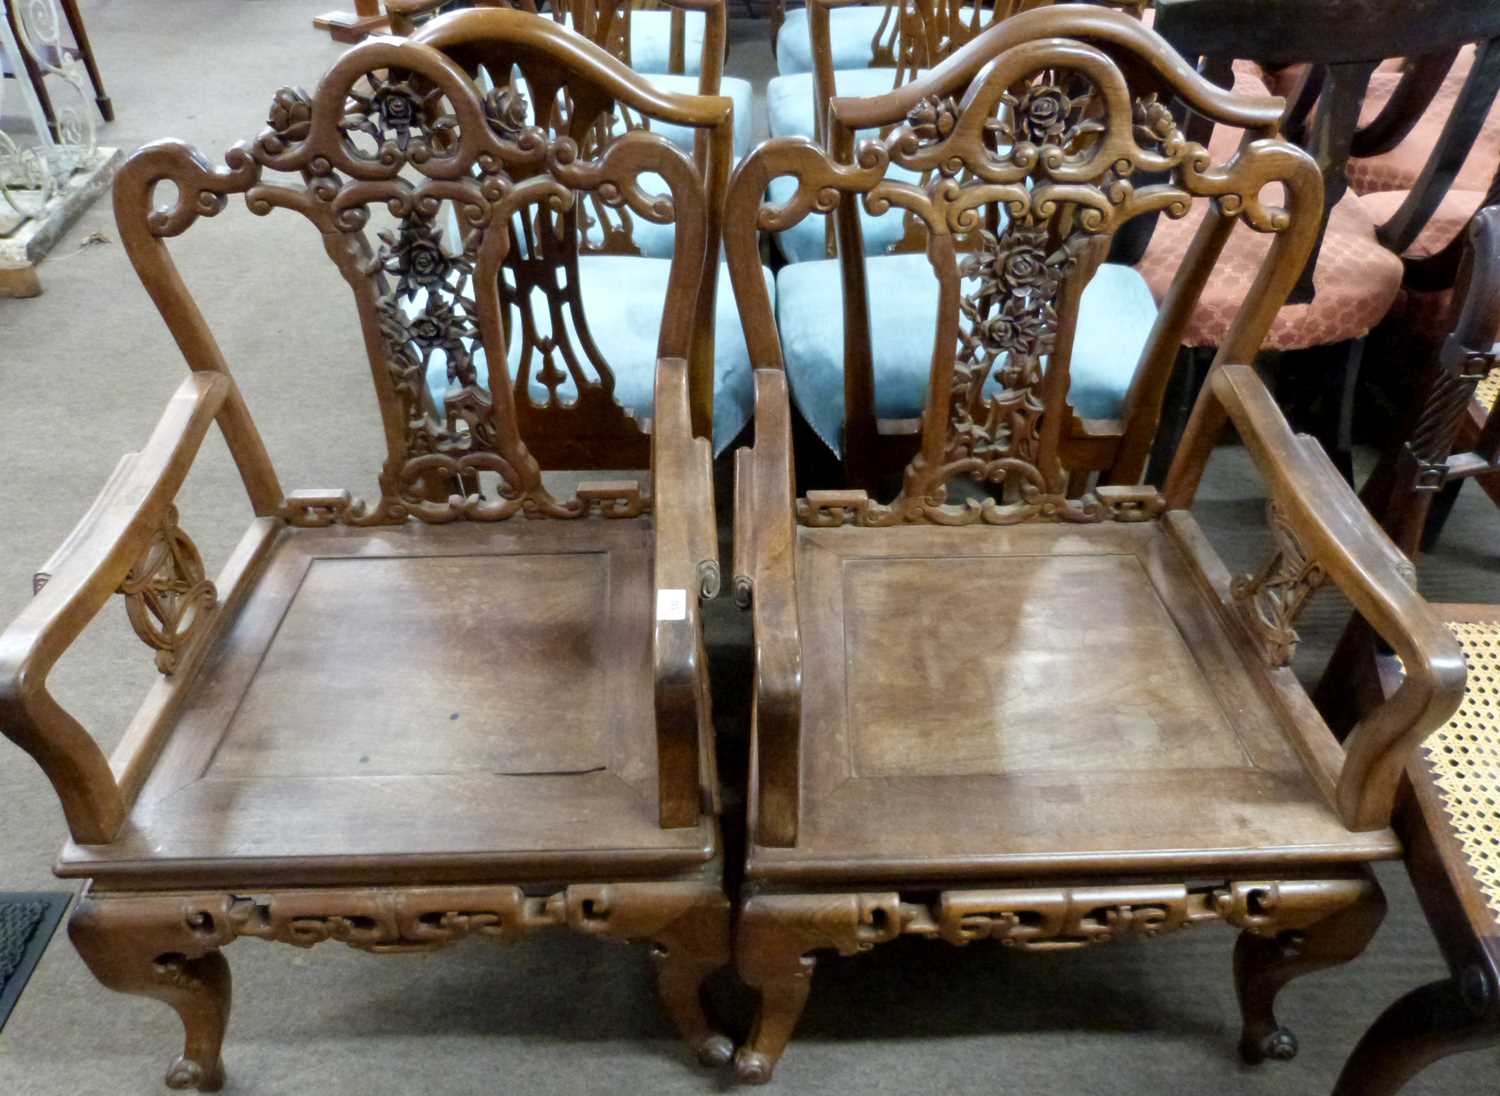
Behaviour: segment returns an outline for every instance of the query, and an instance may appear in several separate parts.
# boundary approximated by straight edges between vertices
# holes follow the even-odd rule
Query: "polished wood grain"
[[[493,8],[434,19],[415,39],[373,39],[345,53],[311,94],[290,87],[275,94],[266,131],[215,166],[181,142],[147,144],[122,167],[113,193],[121,241],[191,369],[143,450],[122,459],[93,506],[37,574],[35,599],[0,637],[0,728],[36,760],[56,788],[72,836],[57,871],[92,882],[69,927],[82,958],[106,987],[161,1000],[179,1013],[187,1042],[166,1076],[171,1087],[218,1088],[231,992],[222,946],[247,935],[304,946],[331,938],[374,952],[432,949],[469,935],[503,940],[546,927],[651,943],[662,1003],[700,1059],[722,1065],[733,1049],[700,1002],[700,983],[729,958],[729,914],[718,849],[718,790],[699,600],[719,592],[710,462],[712,326],[699,320],[718,268],[719,192],[729,163],[730,101],[662,93],[587,40],[539,16]],[[284,491],[223,355],[177,272],[164,241],[223,211],[233,195],[260,216],[287,209],[306,218],[352,290],[386,447],[370,501],[339,487]],[[612,375],[601,355],[573,373],[575,401],[558,401],[557,363],[507,355],[529,302],[506,292],[533,284],[572,285],[595,201],[676,225],[650,413],[635,420],[612,397]],[[50,668],[115,594],[161,675],[110,759],[47,691]],[[236,462],[255,517],[219,575],[209,577],[173,501],[214,424]],[[657,133],[600,126],[618,107],[703,132],[707,173]],[[577,482],[570,497],[555,494],[542,472],[555,466],[644,470]],[[538,116],[515,81],[482,79],[519,70],[545,107]],[[646,172],[670,200],[649,199],[639,187]],[[439,399],[428,388],[440,369],[449,383]]]
[[[1319,230],[1323,181],[1312,158],[1280,137],[1281,100],[1236,97],[1207,82],[1137,20],[1097,8],[1067,5],[1011,16],[888,96],[830,101],[827,143],[768,141],[736,169],[725,218],[728,259],[758,380],[755,447],[737,458],[735,597],[754,614],[756,667],[750,836],[735,965],[761,999],[749,1040],[735,1059],[742,1080],[769,1080],[806,1000],[817,950],[855,953],[904,934],[1047,951],[1219,920],[1242,930],[1234,964],[1246,1061],[1290,1057],[1297,1041],[1275,1018],[1275,996],[1290,979],[1355,957],[1377,929],[1385,906],[1366,862],[1401,854],[1389,824],[1400,771],[1415,744],[1450,715],[1463,692],[1463,655],[1412,586],[1410,569],[1313,441],[1290,431],[1249,362],[1299,274]],[[783,362],[758,266],[756,231],[780,231],[817,209],[835,213],[844,274],[850,486],[797,495]],[[1149,214],[1185,215],[1197,202],[1212,203],[1140,361],[1124,422],[1083,424],[1068,405],[1069,362],[1080,297],[1122,225]],[[921,223],[940,293],[926,410],[915,428],[918,448],[888,490],[875,420],[858,209],[901,208]],[[1299,610],[1324,582],[1340,587],[1412,668],[1409,680],[1341,743],[1290,669]],[[1180,331],[1232,231],[1275,235],[1227,338],[1162,492],[1135,483]],[[1232,424],[1266,483],[1275,550],[1255,572],[1231,576],[1191,517],[1193,497],[1215,443]],[[1229,162],[1218,164],[1158,106],[1175,98],[1246,135]],[[783,205],[766,203],[767,183],[788,174],[798,187]],[[889,177],[891,164],[932,175],[916,183]]]

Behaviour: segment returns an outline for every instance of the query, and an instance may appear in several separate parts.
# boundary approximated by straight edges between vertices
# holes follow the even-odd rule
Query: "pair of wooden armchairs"
[[[0,728],[34,757],[57,789],[72,834],[58,872],[91,881],[69,925],[76,948],[104,985],[167,1002],[184,1021],[187,1045],[167,1076],[173,1087],[216,1088],[230,993],[223,948],[241,937],[399,952],[556,928],[652,943],[663,1004],[702,1061],[727,1062],[733,1046],[701,1006],[703,978],[731,960],[760,1003],[736,1070],[744,1081],[768,1080],[798,1018],[819,949],[859,952],[904,934],[1048,952],[1220,921],[1242,930],[1234,961],[1250,1061],[1296,1051],[1271,1006],[1286,981],[1359,954],[1384,907],[1367,862],[1401,855],[1388,819],[1407,754],[1457,705],[1465,679],[1459,646],[1411,585],[1409,568],[1310,440],[1291,434],[1247,361],[1300,271],[1317,232],[1322,182],[1310,158],[1277,135],[1283,102],[1212,87],[1135,19],[1066,4],[986,30],[937,69],[882,97],[831,101],[828,146],[781,138],[753,150],[724,189],[733,138],[730,100],[665,94],[553,21],[511,11],[462,12],[349,51],[312,93],[278,92],[267,131],[214,167],[178,141],[145,146],[122,168],[114,195],[122,242],[193,371],[144,449],[128,457],[44,572],[36,599],[0,639]],[[375,498],[282,489],[227,365],[164,244],[239,194],[255,214],[291,209],[311,221],[354,296],[387,448]],[[916,215],[939,290],[919,446],[893,496],[850,487],[796,497],[785,373],[758,239],[820,209],[835,212],[849,313],[865,304],[859,214],[892,205]],[[742,887],[726,892],[701,600],[720,588],[710,465],[720,237],[756,376],[755,445],[735,453],[733,596],[752,613],[755,636],[748,849]],[[1151,210],[1178,216],[1210,204],[1180,280],[1157,320],[1120,420],[1080,420],[1069,400],[1069,366],[1082,297],[1122,223]],[[631,415],[578,286],[599,207],[674,224],[649,410]],[[1185,316],[1235,229],[1274,237],[1162,493],[1121,470],[1139,464]],[[1406,681],[1339,745],[1287,667],[1302,602],[1326,578],[1338,585],[1405,662]],[[48,670],[116,591],[163,675],[110,759],[47,691]],[[1256,574],[1231,579],[1187,511],[1215,439],[1233,421],[1268,482],[1277,551]],[[257,516],[213,583],[172,503],[211,424],[222,431]],[[1162,104],[1174,97],[1245,135],[1227,163],[1186,139]],[[704,134],[701,165],[658,133],[608,123],[621,108]],[[558,471],[647,467],[644,476],[559,487]],[[769,182],[794,177],[789,201],[767,201]]]

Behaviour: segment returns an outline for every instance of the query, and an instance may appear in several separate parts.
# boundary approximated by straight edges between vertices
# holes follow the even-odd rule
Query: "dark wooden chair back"
[[[803,139],[773,139],[742,162],[731,185],[725,219],[729,264],[754,365],[782,367],[782,356],[760,272],[755,230],[782,231],[813,212],[835,210],[844,288],[846,465],[871,487],[890,469],[891,439],[917,432],[919,445],[895,501],[880,504],[855,491],[810,503],[812,524],[885,524],[908,521],[1009,523],[1033,519],[1081,521],[1148,516],[1159,500],[1114,471],[1138,465],[1151,439],[1182,327],[1235,223],[1277,236],[1218,356],[1223,361],[1250,361],[1298,273],[1318,226],[1322,184],[1311,158],[1278,136],[1281,99],[1237,97],[1200,78],[1158,36],[1126,14],[1083,5],[1062,5],[1016,16],[974,39],[931,72],[877,99],[833,99],[827,152]],[[1214,201],[1136,368],[1121,421],[1083,421],[1069,405],[1069,359],[1081,297],[1121,225],[1151,211],[1184,217],[1194,200]],[[928,392],[921,424],[877,421],[859,203],[871,214],[902,207],[918,218],[940,294]],[[1206,148],[1185,138],[1165,104],[1178,97],[1217,122],[1244,129],[1244,142],[1228,164],[1212,164]],[[980,482],[992,496],[958,505],[946,501],[947,485],[960,477]],[[766,184],[781,174],[797,178],[798,190],[784,206],[763,205]],[[926,176],[921,184],[887,177],[892,164]],[[854,145],[857,131],[887,130],[883,138]],[[1167,180],[1139,188],[1132,181],[1148,171]]]
[[[133,156],[115,181],[115,208],[122,239],[138,271],[194,369],[224,370],[222,359],[164,244],[239,193],[256,214],[289,208],[310,220],[354,295],[387,445],[375,502],[293,495],[285,502],[289,520],[301,524],[503,519],[514,515],[576,517],[601,501],[607,513],[639,513],[645,502],[635,490],[612,499],[555,498],[542,483],[540,467],[649,467],[652,437],[613,397],[613,374],[583,312],[576,267],[589,202],[676,227],[657,357],[688,360],[694,383],[694,430],[706,437],[711,414],[712,324],[719,209],[730,157],[730,101],[662,93],[597,48],[547,19],[507,10],[460,12],[433,23],[415,40],[373,39],[346,53],[311,94],[289,87],[277,93],[265,133],[232,149],[218,170],[179,141],[157,142]],[[708,184],[689,158],[660,135],[634,129],[599,140],[596,120],[618,106],[708,133]],[[218,416],[233,450],[250,425],[237,395]],[[449,385],[440,415],[426,378],[438,353],[446,357]],[[464,69],[466,63],[499,75],[487,93]],[[176,187],[175,202],[157,209],[153,198],[164,181]],[[540,308],[547,312],[547,335],[537,334]]]
[[[1316,157],[1324,177],[1325,217],[1347,190],[1346,164],[1351,154],[1374,155],[1399,143],[1428,104],[1462,45],[1479,44],[1471,72],[1420,180],[1398,211],[1377,230],[1381,242],[1398,253],[1407,250],[1437,209],[1472,146],[1500,86],[1500,6],[1482,0],[1156,0],[1155,28],[1185,56],[1198,62],[1206,76],[1225,87],[1232,83],[1231,62],[1246,58],[1270,70],[1302,65],[1306,74],[1292,97],[1286,131]],[[1357,121],[1371,76],[1382,61],[1399,56],[1422,59],[1409,74],[1409,80],[1376,119],[1361,131]],[[1312,298],[1312,274],[1321,245],[1321,235],[1292,299],[1303,302]]]

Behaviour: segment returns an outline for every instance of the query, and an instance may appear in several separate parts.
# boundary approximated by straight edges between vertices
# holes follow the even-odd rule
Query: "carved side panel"
[[[1278,505],[1273,501],[1267,505],[1267,520],[1277,548],[1259,571],[1252,575],[1243,575],[1232,580],[1231,593],[1251,633],[1269,664],[1280,667],[1291,663],[1298,640],[1295,622],[1306,602],[1325,580],[1326,574],[1321,564],[1309,557]]]
[[[118,588],[124,597],[128,618],[137,635],[156,652],[155,662],[161,673],[171,676],[183,655],[206,629],[218,600],[214,584],[206,578],[203,562],[194,542],[179,525],[176,507],[169,507],[162,525]]]

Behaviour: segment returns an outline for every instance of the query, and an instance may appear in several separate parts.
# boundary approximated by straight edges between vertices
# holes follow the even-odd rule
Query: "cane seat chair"
[[[1406,867],[1450,969],[1450,976],[1414,989],[1391,1004],[1374,1022],[1349,1057],[1334,1089],[1334,1096],[1395,1096],[1427,1066],[1448,1055],[1500,1045],[1500,826],[1500,605],[1461,604],[1432,606],[1461,642],[1469,667],[1464,701],[1450,721],[1428,738],[1410,762],[1395,824],[1406,846]],[[1403,679],[1396,658],[1383,654],[1379,673],[1385,690],[1394,691]]]
[[[653,941],[662,1001],[700,1057],[725,1062],[731,1048],[701,1011],[699,983],[728,959],[728,907],[720,883],[712,738],[698,601],[717,587],[707,392],[719,204],[728,163],[730,102],[665,94],[555,22],[510,10],[456,12],[409,39],[373,38],[346,52],[314,90],[277,92],[266,131],[215,167],[176,140],[146,145],[122,166],[113,190],[121,241],[191,368],[144,449],[123,459],[96,503],[39,576],[37,597],[0,638],[0,728],[38,761],[57,791],[71,834],[57,872],[92,882],[69,923],[76,949],[104,985],[171,1004],[186,1027],[186,1047],[167,1075],[172,1087],[217,1088],[231,986],[222,948],[242,936],[306,946],[331,939],[374,952],[434,949],[468,936],[503,940],[556,926],[605,937]],[[254,212],[303,215],[353,292],[387,449],[375,497],[359,501],[343,490],[283,491],[238,387],[165,245],[237,195]],[[613,397],[611,372],[576,297],[583,204],[597,198],[678,223],[658,338],[654,402],[636,417]],[[111,759],[52,697],[46,680],[54,663],[117,590],[162,675]],[[216,581],[211,581],[172,503],[211,424],[219,424],[256,516]],[[591,146],[591,122],[617,105],[710,133],[710,185],[665,137],[635,130]],[[524,288],[541,283],[578,344],[535,341]],[[523,103],[511,82],[483,94],[463,66],[482,62],[491,71],[524,73],[543,108]],[[636,478],[588,479],[565,495],[544,468],[650,469]],[[434,350],[446,350],[450,380],[441,410],[428,401],[422,375]],[[528,399],[532,377],[556,396],[560,373],[576,386],[571,401]],[[458,250],[444,248],[440,221],[451,204],[463,232]],[[668,201],[639,190],[646,170],[665,180]],[[520,339],[527,354],[513,370],[504,347]]]
[[[734,596],[753,614],[755,666],[748,850],[736,938],[736,967],[761,1000],[737,1073],[750,1081],[768,1079],[806,1002],[816,951],[860,952],[904,934],[1045,951],[1221,920],[1242,930],[1235,961],[1247,1059],[1290,1055],[1296,1043],[1271,1010],[1278,989],[1295,975],[1357,956],[1380,921],[1383,900],[1367,862],[1401,854],[1387,821],[1408,751],[1449,716],[1463,693],[1459,647],[1410,584],[1406,562],[1368,517],[1313,440],[1292,435],[1248,361],[1301,270],[1318,229],[1322,182],[1313,159],[1278,135],[1281,99],[1235,96],[1203,80],[1153,32],[1122,13],[1066,4],[1017,16],[975,38],[939,68],[880,99],[831,102],[830,145],[843,154],[857,130],[895,128],[848,158],[797,140],[770,140],[738,166],[726,206],[726,248],[757,374],[756,444],[736,454]],[[927,257],[941,286],[920,444],[893,496],[852,489],[797,494],[784,359],[759,277],[756,230],[775,231],[836,202],[841,243],[858,237],[854,203],[915,211],[927,233]],[[1152,209],[1183,217],[1196,202],[1212,204],[1139,362],[1123,420],[1088,424],[1071,407],[1069,369],[1081,298],[1121,224]],[[1288,667],[1300,606],[1324,578],[1342,588],[1402,656],[1411,676],[1340,748]],[[1183,324],[1230,233],[1266,232],[1274,241],[1225,343],[1163,492],[1138,485],[1139,460]],[[1188,512],[1215,439],[1232,420],[1269,487],[1275,551],[1259,572],[1232,580]],[[1227,164],[1184,137],[1163,104],[1173,97],[1246,134]],[[849,396],[875,434],[863,348],[851,344]],[[772,176],[797,178],[788,204],[765,202]],[[922,186],[888,178],[889,162],[936,175]],[[847,265],[849,310],[864,304],[858,263]]]

